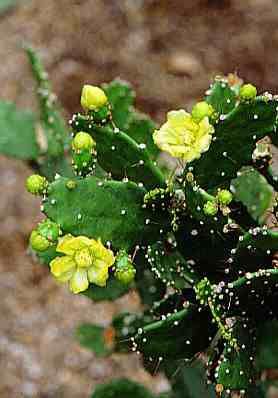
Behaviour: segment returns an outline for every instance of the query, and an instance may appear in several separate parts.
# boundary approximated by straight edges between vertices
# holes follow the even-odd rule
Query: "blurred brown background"
[[[51,78],[56,92],[69,115],[79,107],[80,89],[84,82],[97,84],[119,76],[131,82],[136,89],[138,109],[149,112],[158,121],[162,121],[166,110],[181,107],[188,107],[201,96],[215,74],[237,71],[241,77],[256,84],[260,90],[278,90],[278,0],[64,0],[50,0],[44,1],[24,0],[0,14],[0,97],[16,102],[19,107],[35,107],[34,86],[25,57],[20,48],[22,41],[30,42],[39,49]],[[132,356],[128,359],[115,356],[111,359],[95,359],[93,354],[79,347],[73,337],[75,325],[83,321],[97,321],[107,325],[112,315],[122,309],[138,309],[138,301],[135,293],[112,304],[93,304],[83,297],[72,296],[64,288],[57,286],[46,270],[29,257],[26,251],[26,242],[31,229],[39,219],[39,203],[24,192],[24,180],[31,171],[20,162],[0,157],[0,252],[0,398],[30,397],[47,398],[75,398],[88,397],[96,383],[120,376],[127,376],[143,382],[155,391],[160,391],[168,387],[162,377],[150,378],[140,367],[138,359]]]

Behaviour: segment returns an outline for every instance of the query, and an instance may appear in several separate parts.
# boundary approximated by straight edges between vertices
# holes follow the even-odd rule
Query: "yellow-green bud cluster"
[[[40,252],[42,252],[46,250],[52,245],[59,240],[58,239],[58,238],[61,232],[59,225],[52,221],[48,219],[46,219],[40,223],[37,227],[37,229],[32,231],[30,238],[30,244],[33,250]]]
[[[58,224],[48,219],[46,219],[38,225],[37,230],[39,234],[47,239],[51,242],[53,242],[57,241],[61,231],[60,232],[60,228]]]
[[[124,251],[120,251],[118,255],[117,256],[115,266],[115,275],[116,279],[120,281],[122,284],[127,285],[134,281],[136,270],[130,259],[129,255]]]
[[[36,230],[32,231],[29,242],[33,250],[40,252],[46,251],[50,246],[51,244],[48,239],[39,234],[40,233]]]
[[[207,201],[204,205],[203,209],[204,213],[208,216],[215,216],[220,208],[222,210],[223,214],[228,212],[226,211],[230,209],[227,206],[231,203],[233,199],[233,195],[232,194],[229,190],[224,189],[222,190],[218,190],[218,192],[215,199]]]
[[[205,101],[201,101],[201,102],[196,103],[193,108],[191,113],[192,115],[192,117],[195,122],[199,122],[206,117],[210,117],[213,115],[214,111],[213,107]]]
[[[73,139],[72,143],[73,155],[73,161],[75,169],[77,170],[79,174],[86,174],[89,172],[93,162],[93,153],[95,152],[95,148],[96,144],[90,134],[81,131],[77,133]]]
[[[230,191],[223,189],[225,190],[219,190],[217,194],[217,199],[220,205],[226,206],[230,204],[232,202],[233,196],[231,192]]]
[[[209,216],[213,216],[217,214],[218,210],[218,205],[216,201],[217,200],[211,200],[206,202],[203,208],[204,213]]]
[[[241,100],[248,101],[255,99],[255,98],[257,95],[257,90],[255,86],[251,84],[244,84],[240,89],[240,94],[239,92],[240,98]]]
[[[195,290],[197,298],[200,302],[202,304],[204,304],[208,302],[208,300],[212,295],[212,287],[210,282],[207,277],[205,277],[196,285]]]
[[[46,191],[48,184],[48,182],[46,178],[40,175],[36,174],[35,174],[28,177],[25,184],[26,186],[27,191],[35,195],[41,195]]]
[[[84,132],[78,132],[75,136],[72,142],[72,148],[76,151],[87,150],[91,150],[96,144],[92,137],[88,133]]]

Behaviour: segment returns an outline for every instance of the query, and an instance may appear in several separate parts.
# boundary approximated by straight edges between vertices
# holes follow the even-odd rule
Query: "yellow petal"
[[[95,110],[105,105],[108,101],[107,97],[104,91],[100,88],[96,86],[86,85],[84,85],[81,95],[81,104],[84,110]]]
[[[88,271],[88,275],[89,281],[101,287],[104,287],[109,276],[108,269],[108,267],[104,267],[103,264],[101,266],[97,266],[95,265],[89,268]]]
[[[71,257],[69,256],[65,256],[61,257],[57,257],[53,260],[50,262],[50,266],[51,272],[54,276],[58,278],[63,274],[68,272],[75,268],[75,263]]]
[[[209,124],[209,120],[206,116],[199,124],[193,120],[192,116],[183,110],[172,111],[167,114],[167,122],[162,125],[160,129],[155,131],[153,135],[154,142],[160,149],[169,153],[174,157],[181,158],[186,161],[189,162],[200,157],[202,152],[208,150],[211,140],[211,134],[213,134],[214,130],[213,126]]]
[[[70,290],[75,294],[87,290],[87,289],[89,285],[87,274],[87,271],[82,269],[77,269],[70,280]]]
[[[115,261],[115,258],[112,251],[108,249],[102,244],[100,239],[97,240],[91,239],[90,246],[91,251],[94,258],[94,264],[97,260],[101,260],[105,266],[109,267],[113,265]]]
[[[79,250],[80,250],[89,246],[91,241],[90,239],[84,236],[81,236],[75,237],[69,234],[67,235],[66,235],[60,239],[59,240],[56,250],[58,252],[64,253],[64,254],[72,256]]]

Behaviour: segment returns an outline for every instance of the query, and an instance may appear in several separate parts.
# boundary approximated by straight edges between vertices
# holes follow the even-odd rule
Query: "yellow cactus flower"
[[[88,288],[90,282],[102,287],[106,285],[106,282],[109,276],[108,272],[109,268],[114,264],[115,259],[112,251],[104,247],[100,239],[98,240],[90,239],[84,236],[75,237],[69,234],[60,239],[56,249],[57,252],[64,254],[62,257],[57,257],[50,262],[50,266],[51,272],[57,280],[63,283],[69,282],[70,289],[74,294],[84,291]]]
[[[88,85],[84,85],[82,90],[81,97],[81,106],[82,106],[84,110],[88,111],[89,110],[96,110],[107,104],[108,100],[108,99],[104,91],[100,88],[96,86]]]
[[[204,117],[201,121],[197,122],[193,120],[192,116],[184,110],[179,110],[177,111],[172,111],[167,113],[167,121],[162,125],[160,129],[155,131],[153,135],[154,142],[160,149],[169,153],[174,157],[183,159],[184,161],[189,162],[199,158],[203,152],[208,151],[214,131],[214,127],[209,122],[208,117]]]

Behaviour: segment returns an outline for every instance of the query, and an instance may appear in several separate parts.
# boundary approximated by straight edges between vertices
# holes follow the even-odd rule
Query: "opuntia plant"
[[[81,343],[94,351],[98,357],[118,352],[134,351],[141,355],[145,368],[152,374],[162,369],[174,387],[167,397],[223,397],[232,395],[252,397],[265,397],[268,382],[263,382],[261,375],[268,369],[278,367],[277,324],[278,277],[277,258],[278,249],[277,192],[278,181],[277,132],[278,97],[265,93],[258,96],[255,86],[244,83],[234,75],[216,77],[202,100],[195,105],[190,113],[182,109],[169,112],[160,129],[149,117],[134,109],[134,93],[130,85],[120,80],[99,87],[84,85],[81,95],[82,113],[75,113],[69,123],[68,135],[53,103],[45,73],[35,53],[27,49],[38,83],[42,122],[48,145],[46,151],[39,156],[36,141],[32,138],[32,159],[39,173],[28,178],[26,185],[29,192],[42,196],[41,209],[46,218],[32,232],[30,242],[32,248],[58,281],[67,284],[73,293],[85,295],[95,301],[116,299],[131,289],[137,289],[144,307],[144,313],[125,313],[117,315],[109,328],[87,324],[79,326],[77,334]],[[124,380],[97,389],[92,397],[117,396],[152,397],[146,390]],[[160,167],[161,150],[177,159],[175,169]],[[15,118],[14,109],[8,105],[4,109],[8,118]],[[72,171],[66,152],[71,145]],[[193,392],[190,380],[195,380],[197,390]]]

